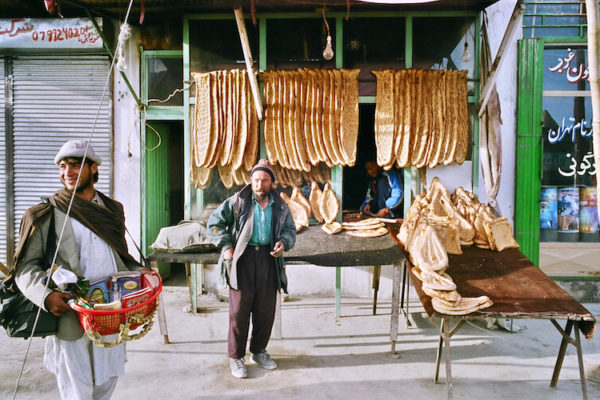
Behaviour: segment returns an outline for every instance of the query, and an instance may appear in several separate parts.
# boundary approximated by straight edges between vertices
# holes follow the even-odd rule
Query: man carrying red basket
[[[84,333],[76,314],[66,302],[72,297],[65,293],[48,289],[42,281],[45,274],[42,264],[47,238],[53,225],[58,251],[55,263],[92,282],[110,277],[118,271],[139,270],[143,267],[129,255],[126,242],[123,207],[120,203],[109,198],[94,188],[101,159],[87,142],[82,140],[70,140],[62,146],[54,160],[59,167],[59,175],[64,187],[42,203],[28,209],[21,220],[19,244],[15,255],[16,263],[15,282],[24,295],[47,311],[60,317],[56,335],[47,338],[44,361],[46,368],[56,375],[61,399],[109,399],[115,389],[118,377],[124,374],[126,351],[124,344],[109,348],[96,347]],[[70,210],[69,206],[74,191],[75,193]]]

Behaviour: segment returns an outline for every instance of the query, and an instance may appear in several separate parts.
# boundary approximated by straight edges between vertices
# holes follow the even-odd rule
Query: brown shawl
[[[70,211],[70,215],[92,231],[105,241],[120,255],[123,260],[137,263],[128,252],[125,237],[125,219],[122,204],[96,191],[104,204],[103,206],[75,197]],[[66,213],[72,196],[72,192],[64,189],[58,191],[44,202],[32,207],[26,211],[22,218],[19,233],[19,243],[14,256],[14,265],[16,266],[24,253],[27,241],[34,229],[40,225],[52,214],[51,212],[54,207]],[[14,273],[14,267],[9,276],[10,278]]]

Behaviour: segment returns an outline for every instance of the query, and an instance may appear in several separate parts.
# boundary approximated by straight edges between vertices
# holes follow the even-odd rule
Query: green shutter
[[[539,201],[541,185],[542,139],[543,53],[543,41],[539,39],[523,39],[519,43],[517,118],[515,213],[515,237],[521,246],[521,250],[534,264],[539,265]]]

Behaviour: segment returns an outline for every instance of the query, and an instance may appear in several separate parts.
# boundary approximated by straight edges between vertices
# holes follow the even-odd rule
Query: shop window
[[[148,97],[150,105],[179,106],[183,106],[183,93],[179,92],[175,93],[175,89],[180,89],[183,81],[183,62],[181,57],[172,58],[168,57],[152,57],[148,59]],[[172,93],[175,94],[169,98]]]
[[[585,90],[590,90],[587,78],[586,50],[562,49],[545,49],[544,62],[543,138],[543,173],[540,206],[540,240],[573,242],[598,241],[598,215],[596,205],[596,176],[592,142],[592,120],[591,99]],[[573,91],[581,91],[581,95],[573,95]]]
[[[344,67],[361,69],[359,76],[359,96],[376,96],[376,78],[370,71],[385,69],[405,69],[405,18],[352,18],[344,24],[344,37],[343,52]]]
[[[468,70],[468,94],[471,96],[475,94],[475,89],[473,80],[475,63],[474,56],[474,50],[475,26],[473,18],[463,17],[449,17],[445,18],[415,18],[413,22],[413,68],[431,69]],[[432,32],[443,32],[443,34],[432,34]]]
[[[224,20],[193,20],[189,22],[190,67],[190,72],[206,72],[214,70],[219,70],[241,68],[245,68],[245,61],[236,22],[233,18]],[[258,59],[258,25],[254,26],[249,19],[245,25],[254,62]]]
[[[310,68],[335,68],[335,58],[326,61],[323,57],[323,52],[326,46],[327,30],[326,24],[322,18],[311,18],[309,19],[272,19],[267,22],[267,69],[294,69],[303,67]],[[329,18],[327,21],[333,44],[333,49],[335,52],[335,40],[336,26],[334,18]]]

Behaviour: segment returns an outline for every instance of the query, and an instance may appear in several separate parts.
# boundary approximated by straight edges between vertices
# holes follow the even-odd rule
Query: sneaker
[[[247,369],[244,360],[244,358],[234,359],[236,358],[230,358],[230,367],[232,375],[237,378],[246,378],[247,376]]]
[[[251,360],[253,361],[263,368],[271,370],[278,368],[276,363],[272,358],[269,353],[266,352],[266,350],[264,350],[257,354],[251,353]]]

